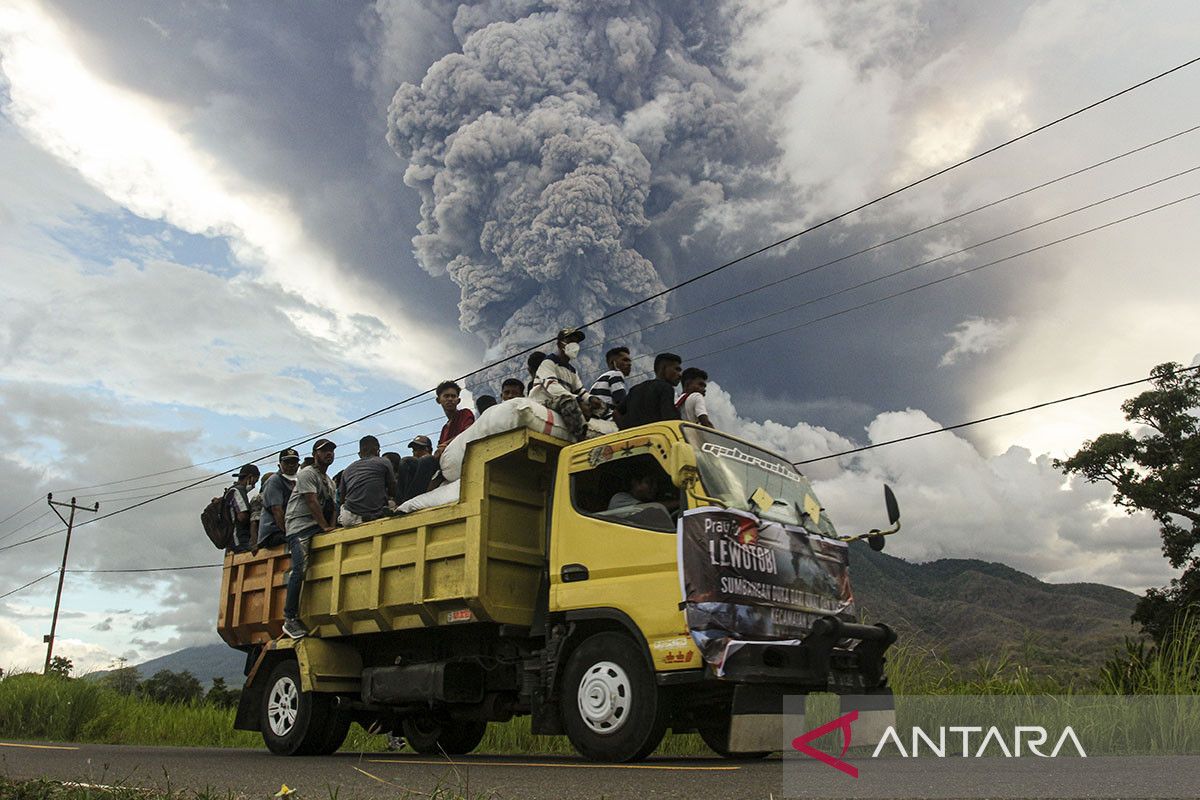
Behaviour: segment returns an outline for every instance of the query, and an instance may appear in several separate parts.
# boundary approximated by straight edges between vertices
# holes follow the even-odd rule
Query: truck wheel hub
[[[615,663],[605,661],[596,663],[585,672],[579,684],[577,697],[580,714],[585,725],[594,732],[602,734],[611,734],[620,728],[627,719],[630,705],[630,682],[624,670]]]
[[[293,728],[296,720],[299,694],[295,682],[289,677],[284,677],[277,681],[272,687],[268,701],[268,721],[273,733],[278,736],[286,736]]]

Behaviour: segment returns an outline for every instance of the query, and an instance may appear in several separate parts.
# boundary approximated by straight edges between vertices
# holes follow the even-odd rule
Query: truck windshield
[[[813,511],[820,507],[810,483],[791,463],[769,452],[736,440],[709,429],[685,426],[684,435],[695,450],[702,483],[707,494],[733,508],[756,513],[763,518],[793,525],[802,525],[810,531],[830,536],[837,535],[833,525],[824,512],[818,512],[819,519],[805,518],[805,510]],[[751,498],[761,488],[774,500],[769,509],[756,507]]]

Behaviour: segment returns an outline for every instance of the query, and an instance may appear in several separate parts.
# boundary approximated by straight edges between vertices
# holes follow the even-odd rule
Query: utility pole
[[[49,506],[66,526],[66,539],[60,572],[50,633],[44,637],[47,648],[44,670],[44,674],[49,674],[52,657],[57,621],[59,613],[68,555],[74,519],[76,511],[86,511],[94,513],[99,509],[98,501],[90,508],[77,505],[76,498],[72,497],[70,503],[54,501],[52,493],[47,493],[47,501]],[[58,507],[70,508],[69,518],[64,518]]]

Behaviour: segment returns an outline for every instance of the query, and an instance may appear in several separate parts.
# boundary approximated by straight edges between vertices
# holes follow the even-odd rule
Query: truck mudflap
[[[722,678],[739,683],[770,683],[806,686],[813,690],[829,690],[840,694],[872,692],[883,683],[884,652],[896,641],[896,633],[884,624],[868,625],[846,622],[831,615],[816,620],[809,635],[802,640],[732,642],[727,649],[721,672]]]

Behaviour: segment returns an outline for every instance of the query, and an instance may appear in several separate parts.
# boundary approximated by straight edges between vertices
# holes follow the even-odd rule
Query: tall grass
[[[1101,671],[1096,687],[1103,693],[1114,694],[1185,695],[1200,694],[1200,616],[1187,616],[1177,626],[1173,636],[1160,646],[1150,647],[1144,642],[1127,641],[1124,649],[1108,660]]]
[[[204,704],[162,704],[135,696],[124,695],[93,681],[50,678],[35,674],[12,675],[0,680],[0,738],[126,744],[262,748],[261,735],[232,729],[234,711]],[[1170,645],[1155,649],[1131,643],[1124,652],[1114,656],[1095,678],[1079,684],[1050,675],[1037,675],[1010,657],[979,661],[966,667],[954,666],[934,651],[914,645],[900,645],[889,651],[887,669],[890,684],[897,695],[992,695],[996,696],[1135,695],[1200,695],[1200,627],[1183,628]],[[509,722],[491,724],[478,752],[525,755],[574,753],[565,737],[533,736],[528,717],[519,717]],[[696,755],[708,752],[697,735],[668,735],[658,752],[667,755]],[[387,738],[354,726],[342,751],[379,752],[386,748]]]
[[[232,729],[232,710],[201,704],[162,704],[120,693],[91,681],[63,679],[23,673],[0,680],[0,736],[11,738],[122,744],[200,745],[222,747],[260,746],[262,740],[255,734]]]

